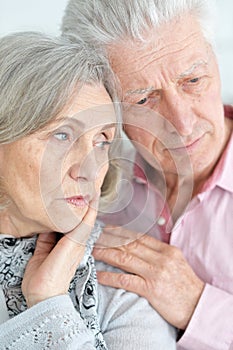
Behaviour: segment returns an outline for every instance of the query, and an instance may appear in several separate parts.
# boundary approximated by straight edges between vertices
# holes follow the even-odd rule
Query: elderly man
[[[213,2],[197,0],[171,0],[167,1],[143,0],[70,0],[63,21],[63,32],[73,38],[80,36],[91,45],[103,49],[107,55],[121,86],[121,99],[123,103],[125,131],[137,150],[131,183],[125,184],[124,193],[129,189],[128,198],[132,196],[131,201],[121,201],[122,207],[104,222],[126,227],[117,230],[120,237],[127,236],[133,242],[116,246],[116,236],[107,229],[107,235],[102,241],[108,240],[111,249],[95,249],[95,257],[129,272],[116,274],[101,271],[98,276],[101,283],[128,290],[144,296],[167,321],[181,330],[178,348],[192,350],[211,349],[222,350],[233,349],[233,178],[233,147],[231,110],[224,111],[222,103],[219,71],[213,47],[209,17]],[[145,234],[135,241],[131,229]]]

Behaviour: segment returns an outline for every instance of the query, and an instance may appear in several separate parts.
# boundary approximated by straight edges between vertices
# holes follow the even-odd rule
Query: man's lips
[[[65,198],[66,202],[69,204],[73,205],[77,207],[84,207],[88,205],[90,201],[90,196],[86,195],[87,196],[76,196]]]
[[[175,147],[168,147],[167,149],[170,151],[174,152],[179,151],[177,152],[182,151],[180,152],[189,151],[193,151],[195,148],[199,143],[200,142],[204,135],[201,136],[194,140],[186,144],[184,143],[183,145]]]

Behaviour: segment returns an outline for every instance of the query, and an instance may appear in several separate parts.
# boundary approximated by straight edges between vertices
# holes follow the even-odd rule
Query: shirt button
[[[158,218],[157,223],[159,226],[163,226],[166,222],[165,218],[162,216]]]

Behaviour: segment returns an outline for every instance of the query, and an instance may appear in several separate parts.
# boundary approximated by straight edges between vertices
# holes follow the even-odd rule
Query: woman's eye
[[[54,137],[60,141],[65,141],[69,139],[69,135],[67,133],[63,132],[58,132],[54,134]]]
[[[111,142],[109,141],[98,141],[100,142],[96,142],[95,145],[97,147],[103,150],[108,148],[111,144]]]
[[[109,136],[104,133],[102,134],[101,134],[96,138],[94,142],[94,146],[103,150],[106,149],[108,149],[112,142],[110,141],[112,141]]]
[[[141,99],[141,100],[137,102],[137,104],[142,105],[146,103],[148,99],[146,98],[145,98]]]

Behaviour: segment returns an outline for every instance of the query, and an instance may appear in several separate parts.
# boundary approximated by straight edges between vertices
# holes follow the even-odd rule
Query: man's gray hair
[[[145,41],[144,36],[148,30],[155,29],[159,27],[162,23],[168,22],[177,17],[181,17],[186,16],[188,12],[195,17],[200,23],[204,36],[209,43],[213,44],[213,28],[214,0],[69,0],[63,19],[62,30],[63,34],[70,36],[74,40],[79,37],[90,45],[105,48],[109,45],[116,43],[126,38],[135,40]]]
[[[80,41],[73,43],[66,38],[55,38],[40,33],[30,32],[23,32],[8,35],[0,39],[0,144],[11,143],[44,127],[58,115],[69,101],[81,88],[83,84],[95,84],[102,83],[106,88],[113,100],[116,100],[114,81],[113,76],[106,60],[101,54],[91,49],[86,45]],[[104,187],[104,193],[107,197],[115,189],[118,173],[113,159],[110,163],[111,176],[109,175],[110,180],[106,181]],[[4,197],[0,188],[0,203]],[[114,157],[110,154],[110,158]]]

